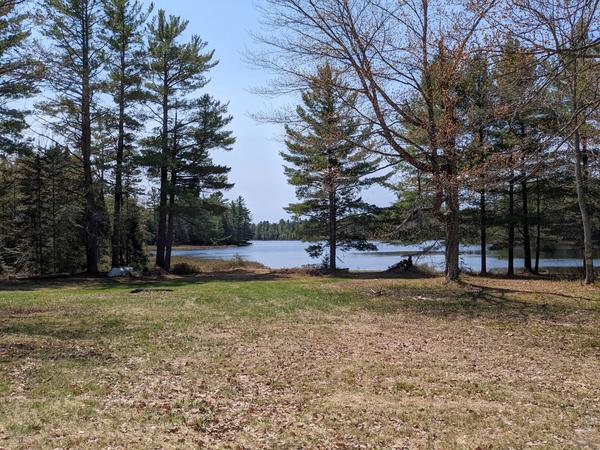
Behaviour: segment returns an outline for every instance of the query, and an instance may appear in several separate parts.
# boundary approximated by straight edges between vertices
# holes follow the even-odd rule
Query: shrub
[[[196,274],[201,272],[200,268],[196,265],[185,262],[181,262],[183,263],[178,263],[173,266],[170,272],[177,275],[189,275]]]

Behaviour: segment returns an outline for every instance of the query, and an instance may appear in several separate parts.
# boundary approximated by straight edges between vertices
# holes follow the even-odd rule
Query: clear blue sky
[[[189,21],[188,34],[197,34],[208,43],[210,49],[215,49],[216,58],[221,62],[210,73],[211,83],[204,89],[219,100],[230,102],[230,113],[235,117],[231,127],[238,140],[232,152],[215,155],[214,160],[232,167],[230,179],[236,186],[225,195],[230,198],[242,195],[246,200],[255,220],[276,220],[287,217],[284,207],[295,200],[294,190],[287,183],[282,170],[282,161],[280,157],[282,126],[258,123],[249,115],[270,109],[272,101],[250,92],[251,88],[266,85],[269,75],[249,66],[244,59],[245,50],[256,46],[249,32],[260,30],[259,15],[255,8],[253,0],[155,0],[155,8],[163,8],[169,14],[181,16]],[[389,192],[380,188],[373,188],[364,198],[379,205],[388,204],[393,198]]]

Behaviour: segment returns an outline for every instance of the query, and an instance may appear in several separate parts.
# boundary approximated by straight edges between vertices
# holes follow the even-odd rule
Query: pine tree
[[[49,43],[49,47],[43,50],[44,62],[48,70],[46,80],[49,86],[54,92],[54,98],[44,103],[42,108],[48,118],[50,127],[80,154],[83,167],[83,179],[85,201],[86,265],[88,273],[94,274],[98,272],[98,255],[100,211],[94,185],[92,143],[93,125],[99,116],[97,97],[100,91],[105,58],[99,32],[103,22],[100,0],[43,0],[39,17],[42,33]]]
[[[181,211],[193,214],[203,207],[202,197],[215,191],[231,188],[233,185],[228,182],[227,175],[231,169],[226,166],[214,164],[210,154],[217,149],[229,151],[235,142],[232,132],[224,129],[232,122],[232,117],[227,114],[227,106],[208,95],[204,95],[191,103],[182,111],[182,115],[176,114],[170,156],[169,201],[167,230],[165,248],[165,266],[167,270],[170,266],[176,216]]]
[[[340,82],[330,65],[323,65],[311,80],[309,89],[302,93],[303,105],[297,107],[297,115],[301,124],[297,126],[286,126],[286,151],[281,153],[286,162],[285,171],[289,183],[296,187],[296,195],[302,202],[289,205],[286,209],[297,217],[304,217],[308,219],[302,238],[316,242],[325,239],[327,243],[315,243],[306,249],[312,257],[321,257],[327,248],[328,267],[332,270],[336,269],[338,245],[344,251],[352,248],[363,250],[375,248],[366,239],[363,227],[372,208],[359,197],[360,190],[384,179],[368,176],[377,171],[379,161],[370,157],[357,143],[368,144],[369,130],[361,127],[353,112],[356,101],[356,96],[338,92]]]
[[[487,271],[487,230],[488,226],[487,207],[487,200],[489,180],[489,175],[485,167],[490,155],[490,127],[493,126],[496,103],[492,73],[488,54],[484,52],[478,52],[468,62],[465,75],[464,100],[464,108],[467,119],[470,123],[469,129],[474,130],[471,137],[472,142],[470,159],[477,173],[471,178],[471,187],[478,195],[481,266],[480,274],[485,275]]]
[[[504,44],[500,58],[494,68],[498,101],[498,107],[502,112],[494,125],[494,144],[499,152],[503,154],[507,161],[506,170],[508,189],[508,211],[507,215],[508,233],[508,276],[514,275],[514,249],[516,242],[515,232],[517,225],[520,225],[521,231],[525,270],[533,273],[530,226],[529,183],[531,176],[531,169],[540,174],[544,166],[540,159],[544,137],[543,125],[553,119],[553,115],[544,106],[541,98],[531,96],[532,92],[541,90],[536,83],[536,64],[531,55],[527,54],[516,41],[510,40]],[[520,193],[521,213],[516,210],[517,197]]]
[[[25,119],[25,112],[14,107],[14,101],[31,96],[37,91],[36,87],[41,75],[41,67],[26,50],[26,46],[31,44],[29,40],[30,33],[26,25],[28,15],[22,8],[23,1],[14,0],[10,1],[0,1],[0,157],[27,149],[22,137],[22,132],[27,126]]]
[[[41,274],[46,273],[47,261],[46,256],[48,244],[46,240],[47,231],[45,218],[47,213],[47,199],[44,191],[43,170],[43,157],[38,152],[21,158],[18,165],[18,186],[20,193],[17,218],[13,224],[19,231],[19,240],[16,253],[18,256],[13,264],[19,272],[30,274]]]
[[[114,197],[113,226],[111,240],[112,267],[124,265],[125,261],[122,246],[122,210],[124,203],[124,172],[134,153],[135,132],[140,129],[141,125],[132,107],[143,98],[142,85],[142,72],[144,59],[143,38],[143,27],[152,8],[146,9],[138,0],[103,0],[104,15],[105,40],[109,54],[107,61],[109,77],[104,90],[112,96],[117,110],[112,124],[116,132],[116,140],[114,176]]]
[[[84,254],[85,230],[81,225],[84,214],[80,199],[83,195],[79,169],[77,159],[71,156],[67,150],[57,145],[43,150],[43,177],[47,211],[46,216],[48,245],[50,253],[48,257],[49,263],[49,271],[53,273],[76,273],[81,271],[85,266]]]
[[[170,186],[169,175],[172,164],[173,134],[176,130],[176,114],[186,110],[189,103],[186,98],[206,84],[205,72],[216,64],[212,61],[214,52],[203,53],[207,44],[195,34],[188,43],[178,43],[189,22],[174,16],[167,17],[164,10],[159,10],[157,15],[148,27],[148,54],[149,60],[145,70],[148,80],[145,84],[149,94],[149,102],[155,106],[151,110],[154,117],[160,125],[157,129],[155,139],[146,141],[145,159],[152,169],[152,173],[159,177],[160,183],[159,215],[157,235],[157,245],[156,264],[160,267],[166,267],[165,261],[167,240],[168,198]]]

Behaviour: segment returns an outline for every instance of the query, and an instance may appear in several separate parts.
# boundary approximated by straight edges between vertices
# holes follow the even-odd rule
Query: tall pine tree
[[[112,124],[116,134],[116,146],[114,158],[114,195],[113,226],[111,240],[112,267],[122,266],[125,262],[122,244],[122,210],[124,203],[124,172],[129,166],[126,161],[131,159],[134,151],[135,132],[142,127],[132,106],[143,99],[142,85],[144,54],[143,27],[150,12],[138,0],[103,0],[105,19],[105,39],[110,57],[106,60],[110,74],[105,89],[112,97],[116,110]]]
[[[100,91],[105,59],[100,33],[103,22],[100,0],[42,0],[39,18],[42,33],[48,42],[48,47],[43,50],[44,62],[48,71],[46,79],[49,86],[54,93],[54,97],[43,104],[42,108],[49,121],[48,125],[64,140],[64,144],[76,149],[82,161],[85,204],[86,254],[86,266],[88,274],[98,273],[98,263],[99,225],[102,213],[97,201],[97,195],[95,191],[92,146],[92,126],[101,114],[98,108],[97,96]]]
[[[189,105],[188,97],[207,83],[205,72],[216,64],[213,60],[213,51],[205,52],[206,43],[194,34],[189,42],[179,43],[181,37],[189,23],[179,17],[167,16],[164,10],[159,10],[157,15],[148,27],[148,54],[149,60],[145,70],[148,80],[145,84],[148,91],[152,114],[159,124],[154,140],[147,140],[146,161],[160,181],[159,214],[157,237],[156,265],[165,268],[165,253],[167,241],[168,199],[170,187],[169,174],[172,164],[172,153],[174,138],[173,134],[176,130],[177,115],[182,113]]]
[[[281,153],[288,165],[284,167],[289,183],[296,187],[296,194],[301,202],[288,205],[287,210],[298,217],[304,217],[308,220],[303,230],[303,238],[312,241],[326,240],[326,244],[318,242],[306,248],[311,256],[318,257],[327,252],[328,267],[334,271],[337,266],[337,247],[346,250],[353,248],[363,250],[375,248],[366,239],[365,226],[372,207],[364,202],[359,195],[361,190],[384,178],[368,177],[378,170],[379,160],[369,157],[363,146],[368,145],[370,130],[361,126],[354,112],[356,97],[340,89],[340,81],[329,64],[320,67],[310,83],[309,89],[302,94],[303,105],[297,108],[299,126],[286,126],[286,141],[287,151]]]

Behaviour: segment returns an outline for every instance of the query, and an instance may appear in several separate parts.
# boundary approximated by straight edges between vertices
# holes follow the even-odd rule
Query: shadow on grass
[[[60,316],[61,308],[53,310],[54,315],[20,314],[18,318],[13,315],[4,316],[0,320],[0,335],[6,335],[43,336],[63,340],[93,340],[106,336],[110,337],[115,335],[136,332],[137,330],[131,328],[131,324],[126,323],[121,318],[111,316],[101,317],[92,314],[88,315],[79,314],[75,317],[64,318]]]
[[[379,297],[363,304],[366,309],[384,313],[397,313],[405,311],[454,320],[465,320],[483,319],[508,323],[515,322],[523,323],[533,320],[547,322],[556,322],[576,324],[585,323],[600,323],[600,302],[594,299],[559,293],[490,287],[471,283],[460,282],[453,288],[449,287],[440,289],[418,290],[403,290],[385,292]],[[545,296],[542,300],[539,296]]]
[[[215,281],[232,281],[236,282],[251,281],[269,281],[290,278],[289,274],[281,273],[277,271],[262,273],[240,270],[201,273],[196,275],[186,276],[151,277],[129,278],[108,278],[104,276],[93,277],[85,275],[63,277],[8,280],[0,281],[0,292],[25,291],[33,291],[43,289],[77,288],[86,289],[116,289],[120,288],[127,289],[161,287],[172,287],[205,283]]]
[[[87,362],[94,361],[101,361],[106,362],[115,358],[110,354],[102,352],[93,347],[89,346],[78,345],[68,342],[56,342],[48,343],[41,340],[26,342],[8,342],[0,344],[0,353],[3,363],[19,362],[25,358],[31,358],[37,361],[48,361],[67,360]]]

